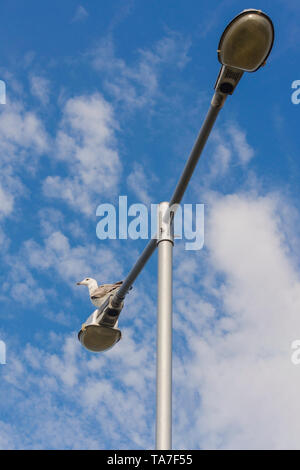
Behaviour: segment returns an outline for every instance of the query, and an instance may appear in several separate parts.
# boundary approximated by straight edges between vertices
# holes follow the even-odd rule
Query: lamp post
[[[92,321],[79,331],[79,338],[84,346],[94,351],[104,350],[114,345],[121,335],[118,330],[108,335],[107,328],[116,329],[119,315],[122,309],[125,297],[134,282],[157,247],[159,255],[158,264],[158,310],[157,333],[157,372],[156,449],[162,450],[171,448],[172,415],[171,410],[172,386],[172,269],[173,227],[174,214],[177,206],[181,201],[211,131],[219,113],[223,106],[228,95],[232,94],[244,72],[254,72],[264,65],[273,45],[274,39],[274,30],[273,23],[267,15],[260,10],[251,9],[245,10],[233,19],[224,30],[219,43],[218,52],[218,58],[221,63],[221,68],[215,86],[215,91],[208,112],[187,162],[169,203],[160,203],[158,213],[158,233],[148,244],[134,265],[119,289],[100,309],[92,314]],[[88,330],[90,330],[92,348],[89,347]]]
[[[158,295],[157,318],[157,348],[156,373],[156,449],[171,449],[172,427],[172,263],[174,239],[173,226],[173,218],[169,211],[169,202],[161,202],[158,207],[158,232],[157,236],[158,256]]]

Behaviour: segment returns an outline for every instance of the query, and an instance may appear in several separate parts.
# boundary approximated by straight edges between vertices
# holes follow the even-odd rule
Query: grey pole
[[[172,260],[174,239],[172,218],[166,217],[169,206],[169,202],[162,202],[158,208],[158,236],[157,240],[158,250],[158,296],[157,319],[157,346],[156,369],[156,449],[161,450],[168,450],[172,448]]]

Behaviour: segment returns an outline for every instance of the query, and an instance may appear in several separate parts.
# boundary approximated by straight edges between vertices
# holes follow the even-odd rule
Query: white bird
[[[114,293],[121,285],[124,281],[120,281],[113,284],[105,284],[98,286],[97,280],[88,277],[81,281],[82,282],[77,282],[77,285],[84,285],[88,286],[89,291],[90,299],[93,304],[94,305],[99,308],[107,299],[110,295]]]

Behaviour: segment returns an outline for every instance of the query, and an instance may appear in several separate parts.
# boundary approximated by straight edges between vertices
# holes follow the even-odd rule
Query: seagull
[[[78,285],[84,285],[88,286],[89,291],[90,299],[94,306],[99,308],[107,299],[111,295],[122,285],[123,281],[119,281],[113,284],[104,284],[99,286],[96,280],[92,278],[87,277],[80,282],[75,283]]]

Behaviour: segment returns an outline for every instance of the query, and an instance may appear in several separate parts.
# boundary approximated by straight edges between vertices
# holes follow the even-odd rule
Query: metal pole
[[[157,333],[156,384],[156,449],[161,450],[168,450],[172,448],[172,259],[174,239],[173,232],[173,223],[169,216],[165,222],[165,216],[169,207],[169,202],[162,202],[158,208],[158,236],[157,240],[158,250],[158,297],[157,320]]]
[[[200,157],[209,136],[220,111],[223,106],[226,99],[227,95],[215,91],[211,104],[192,150],[182,173],[179,181],[170,200],[170,207],[174,204],[180,204],[181,201],[192,175]]]
[[[210,107],[189,157],[182,174],[170,201],[170,206],[180,203],[198,161],[218,115],[226,99],[227,95],[219,92],[215,92]],[[112,300],[112,305],[116,307],[120,306],[131,286],[155,250],[157,245],[156,237],[155,237],[149,241],[144,250],[134,265],[121,286],[115,294]]]

